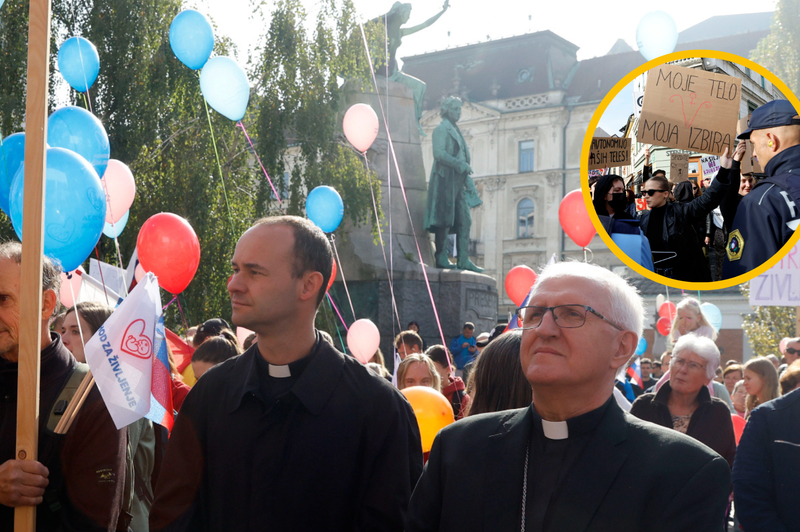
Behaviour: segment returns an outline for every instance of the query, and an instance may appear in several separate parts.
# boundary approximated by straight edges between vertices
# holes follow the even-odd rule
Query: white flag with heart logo
[[[86,344],[85,354],[98,388],[117,428],[122,428],[145,416],[150,409],[151,384],[154,353],[156,324],[162,312],[160,295],[157,281],[153,273],[148,273]]]

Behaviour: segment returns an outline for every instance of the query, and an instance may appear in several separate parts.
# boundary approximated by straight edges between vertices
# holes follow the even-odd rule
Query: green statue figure
[[[389,58],[387,68],[387,76],[391,80],[405,85],[412,89],[415,105],[415,112],[420,134],[425,135],[419,124],[422,112],[423,101],[426,89],[426,83],[397,69],[397,50],[402,43],[402,38],[415,33],[430,26],[439,19],[449,6],[449,0],[446,0],[440,12],[421,24],[409,28],[401,26],[409,21],[412,7],[410,3],[396,2],[385,16],[377,20],[385,22],[388,41],[388,50]]]
[[[443,101],[441,109],[442,122],[433,130],[432,139],[434,160],[429,183],[424,228],[435,236],[435,266],[439,268],[456,268],[480,273],[484,270],[473,264],[469,258],[469,239],[471,223],[470,208],[478,206],[482,204],[470,175],[473,171],[470,165],[470,152],[456,122],[460,119],[462,103],[458,97],[449,97]],[[456,234],[457,265],[453,265],[449,260],[445,242],[448,234]]]

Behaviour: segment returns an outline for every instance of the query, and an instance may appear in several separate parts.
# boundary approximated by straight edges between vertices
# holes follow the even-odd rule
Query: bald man
[[[750,139],[753,144],[753,150],[767,177],[754,186],[751,192],[744,197],[738,207],[728,239],[722,278],[732,278],[748,272],[776,254],[790,238],[800,222],[800,117],[789,101],[777,100],[768,103],[753,111],[748,129],[739,135],[738,139]]]

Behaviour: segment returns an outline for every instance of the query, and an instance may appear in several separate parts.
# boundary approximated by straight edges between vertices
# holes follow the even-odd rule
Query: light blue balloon
[[[236,61],[228,57],[215,57],[208,60],[201,72],[200,81],[201,92],[211,107],[224,116],[234,121],[239,121],[244,117],[249,100],[250,88],[246,73]]]
[[[2,146],[0,146],[0,207],[6,214],[10,214],[9,207],[9,196],[12,182],[16,173],[23,163],[24,157],[25,137],[25,133],[15,133],[2,140]]]
[[[215,44],[215,39],[212,26],[206,17],[198,11],[189,9],[181,12],[174,18],[170,26],[169,37],[170,45],[177,58],[188,67],[195,70],[202,68],[208,60]]]
[[[99,178],[93,167],[80,155],[62,148],[48,148],[45,175],[46,189],[44,215],[44,253],[59,262],[65,271],[72,271],[82,264],[93,250],[102,232],[105,221],[106,209],[105,195]],[[16,174],[12,185],[10,199],[11,220],[18,237],[23,240],[22,230],[24,201],[24,163]]]
[[[640,356],[646,352],[648,344],[645,338],[641,337],[638,342],[636,347],[635,354]]]
[[[344,209],[343,202],[338,192],[330,186],[318,186],[309,193],[306,200],[306,213],[308,218],[325,233],[332,233],[337,229],[343,219]]]
[[[5,0],[0,0],[0,7],[1,9],[3,5]]]
[[[722,324],[722,314],[720,310],[716,305],[706,302],[701,305],[701,309],[707,320],[714,329],[717,333],[720,329]]]
[[[108,237],[113,239],[118,237],[124,229],[126,225],[129,218],[130,210],[127,210],[124,214],[113,226],[110,223],[106,222],[103,229],[103,233]]]
[[[49,116],[47,125],[48,129],[47,141],[50,146],[68,149],[80,155],[94,167],[98,176],[103,177],[110,155],[110,145],[106,131],[99,119],[85,109],[74,106],[60,108]]]
[[[100,66],[99,56],[96,47],[89,41],[82,37],[72,37],[63,43],[59,49],[58,56],[58,67],[61,74],[72,88],[80,92],[87,92],[94,83],[98,75]]]
[[[670,15],[662,11],[656,11],[646,14],[640,21],[636,32],[636,36],[638,48],[642,56],[648,61],[663,55],[673,52],[677,43],[678,37],[677,27],[674,21]]]

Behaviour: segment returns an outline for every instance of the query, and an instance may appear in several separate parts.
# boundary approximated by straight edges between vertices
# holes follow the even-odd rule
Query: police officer
[[[756,184],[750,193],[744,197],[738,207],[727,242],[725,263],[723,267],[723,278],[732,278],[748,272],[776,254],[790,238],[800,222],[800,117],[789,101],[777,100],[768,103],[753,111],[748,129],[741,133],[737,139],[751,139],[756,157],[768,176]]]

